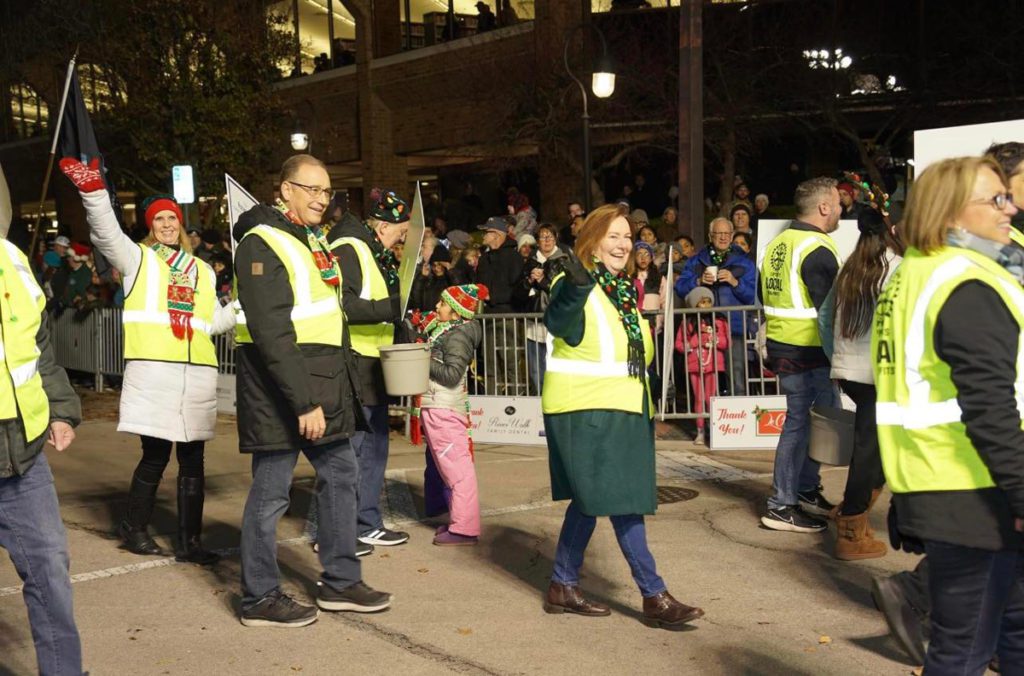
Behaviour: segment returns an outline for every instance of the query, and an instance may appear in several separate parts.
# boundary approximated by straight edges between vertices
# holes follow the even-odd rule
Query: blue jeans
[[[0,479],[0,546],[7,551],[24,585],[23,595],[27,608],[40,673],[46,675],[82,674],[82,662],[80,638],[74,620],[66,533],[61,518],[52,474],[45,455],[41,453],[24,475]]]
[[[540,396],[542,392],[544,373],[546,369],[546,355],[547,347],[545,341],[538,341],[527,339],[526,343],[528,374],[530,385],[530,391],[528,394],[532,396]]]
[[[666,585],[657,573],[654,559],[647,545],[643,515],[615,515],[610,517],[620,548],[629,565],[634,579],[644,597],[650,597],[666,591]],[[579,572],[583,563],[585,551],[596,525],[596,517],[583,514],[576,505],[575,501],[571,501],[565,515],[556,551],[552,581],[560,584],[574,586],[579,584]]]
[[[362,536],[376,529],[383,528],[383,521],[380,509],[380,503],[389,451],[389,424],[387,403],[374,406],[363,406],[364,415],[370,427],[370,431],[358,431],[351,438],[358,466],[358,534]]]
[[[361,580],[361,566],[355,554],[356,540],[356,485],[358,470],[350,440],[345,440],[308,449],[302,451],[316,470],[315,492],[319,515],[319,559],[324,571],[320,579],[326,585],[341,591]],[[276,533],[278,522],[289,506],[289,493],[294,469],[300,451],[252,453],[253,482],[244,509],[241,538],[243,608],[251,606],[271,592],[279,589],[279,571],[276,554]]]
[[[925,673],[932,676],[984,674],[993,655],[998,653],[1002,674],[1024,674],[1024,556],[1017,550],[989,551],[926,540],[925,546],[929,568],[928,584],[931,601],[931,636],[925,663]]]
[[[786,397],[787,413],[775,454],[773,483],[773,494],[768,500],[768,507],[772,509],[798,505],[798,492],[813,491],[820,483],[820,464],[808,457],[808,446],[810,427],[810,411],[813,405],[838,406],[838,396],[830,378],[830,367],[820,367],[802,373],[794,374],[783,374],[779,376],[781,388]]]

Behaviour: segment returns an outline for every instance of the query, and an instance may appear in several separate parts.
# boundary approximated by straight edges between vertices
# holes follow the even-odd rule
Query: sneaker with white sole
[[[835,507],[835,505],[826,499],[822,493],[823,487],[819,486],[812,491],[798,492],[798,498],[800,507],[809,514],[815,514],[824,516],[828,516]]]
[[[379,612],[388,608],[392,599],[391,594],[374,590],[361,581],[342,590],[338,591],[318,581],[317,605],[323,610],[332,611],[349,611],[365,613]]]
[[[362,557],[373,553],[374,549],[373,545],[365,544],[361,542],[357,542],[355,553],[357,557]],[[319,553],[319,547],[318,542],[313,542],[312,546],[314,553]]]
[[[358,541],[364,544],[378,546],[392,546],[404,544],[409,540],[409,534],[405,532],[393,531],[386,528],[379,528],[368,532],[358,537]]]
[[[772,530],[802,533],[814,533],[823,531],[827,529],[827,523],[823,520],[807,514],[797,506],[787,506],[780,508],[769,508],[765,516],[761,517],[761,521],[764,526]]]
[[[294,628],[306,626],[318,620],[319,612],[316,607],[301,604],[279,590],[274,590],[249,607],[242,609],[240,619],[242,625],[250,627],[277,627]]]

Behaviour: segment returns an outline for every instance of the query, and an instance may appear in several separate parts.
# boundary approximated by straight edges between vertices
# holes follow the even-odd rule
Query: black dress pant
[[[880,455],[875,409],[877,397],[875,385],[845,380],[840,380],[839,384],[843,392],[853,400],[857,407],[855,421],[854,448],[845,489],[841,513],[846,516],[854,516],[867,511],[872,491],[883,486],[885,482]]]

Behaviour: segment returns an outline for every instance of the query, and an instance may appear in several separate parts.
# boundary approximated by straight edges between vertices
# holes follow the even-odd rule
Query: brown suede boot
[[[543,606],[545,611],[550,614],[571,613],[587,616],[610,616],[610,610],[608,606],[588,600],[582,594],[578,586],[563,585],[555,582],[551,582]]]
[[[885,543],[874,539],[868,531],[868,516],[866,512],[861,514],[849,516],[843,515],[837,515],[836,522],[838,535],[835,550],[835,558],[846,561],[884,557],[888,548]]]
[[[701,608],[688,606],[676,600],[667,590],[652,597],[644,597],[642,622],[646,625],[652,627],[677,627],[702,617],[705,613]]]

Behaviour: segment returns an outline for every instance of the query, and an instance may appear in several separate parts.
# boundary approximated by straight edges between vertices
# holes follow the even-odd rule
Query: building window
[[[27,84],[22,83],[11,86],[9,97],[9,107],[12,131],[15,138],[30,138],[44,135],[49,117],[49,111],[45,102],[35,90]]]
[[[85,106],[90,113],[96,113],[106,110],[110,110],[124,102],[124,88],[120,81],[114,74],[104,67],[91,63],[81,63],[76,66]]]

